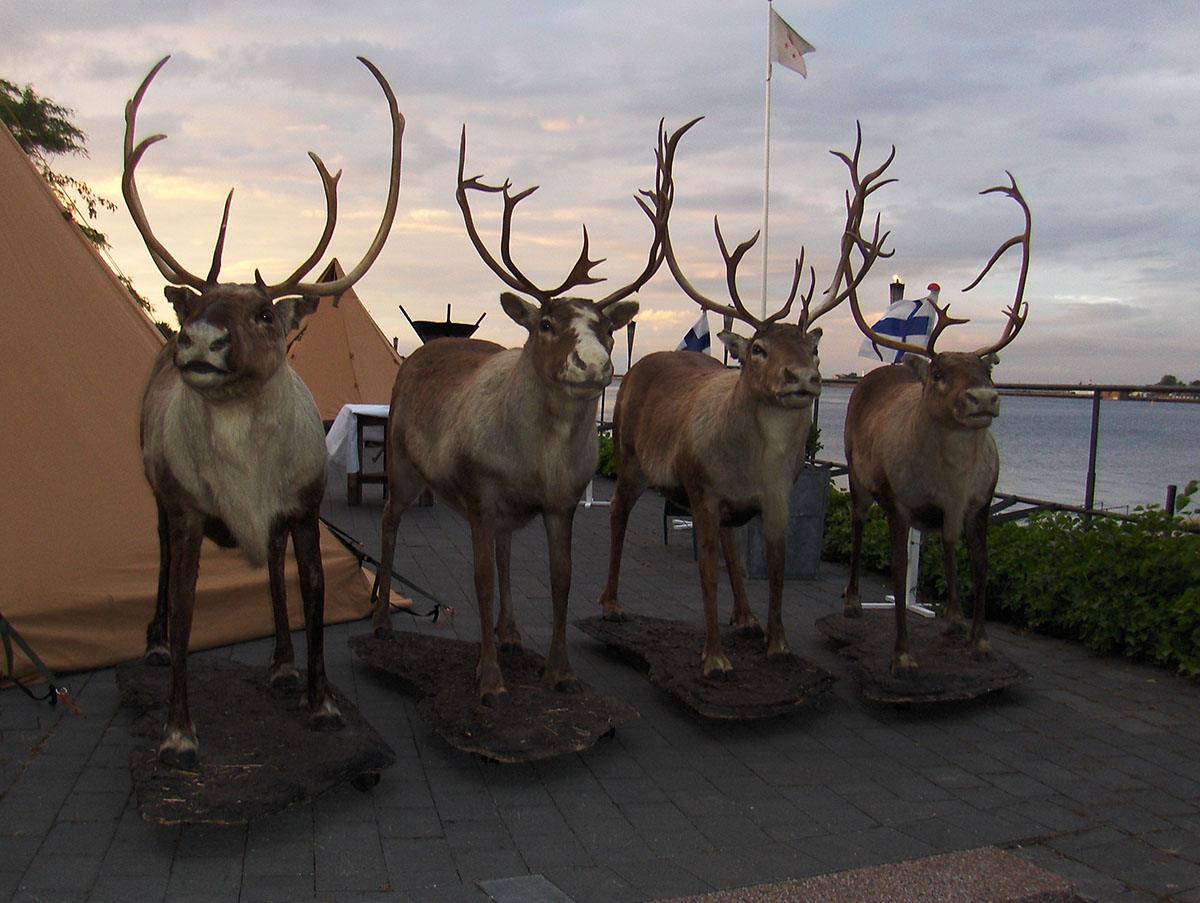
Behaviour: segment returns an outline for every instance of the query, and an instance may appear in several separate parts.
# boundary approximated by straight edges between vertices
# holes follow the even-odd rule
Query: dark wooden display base
[[[939,618],[926,618],[910,613],[908,617],[909,649],[918,666],[915,674],[893,677],[891,669],[895,632],[895,616],[893,610],[867,610],[861,618],[847,618],[840,613],[828,615],[817,620],[818,629],[833,642],[842,646],[841,653],[852,659],[863,697],[870,701],[885,703],[939,703],[971,700],[1026,680],[1029,676],[1025,670],[993,649],[992,660],[979,661],[973,657],[968,642],[968,632],[944,637],[946,622]]]
[[[508,692],[494,706],[479,705],[475,674],[479,655],[479,644],[427,634],[393,630],[378,636],[369,634],[352,637],[348,642],[356,655],[372,668],[397,677],[404,691],[419,698],[418,711],[452,747],[501,763],[531,762],[589,749],[605,736],[611,736],[618,726],[639,717],[637,711],[621,702],[585,689],[576,693],[557,692],[542,685],[543,657],[527,650],[500,650],[500,662]]]
[[[162,824],[238,825],[315,797],[345,781],[364,791],[379,782],[380,771],[394,764],[395,754],[348,700],[331,686],[346,726],[341,731],[323,732],[310,729],[302,689],[275,692],[268,687],[267,669],[218,659],[192,658],[188,664],[189,703],[200,746],[197,770],[189,771],[166,767],[157,760],[157,747],[165,717],[170,668],[130,661],[115,668],[122,704],[137,713],[131,732],[150,741],[131,751],[130,763],[139,811],[146,821]]]
[[[701,657],[704,646],[704,631],[683,622],[644,616],[629,616],[625,621],[609,621],[597,615],[574,622],[581,631],[613,648],[646,670],[651,683],[667,692],[701,717],[724,720],[751,720],[798,712],[828,691],[835,678],[827,672],[794,656],[778,659],[767,658],[762,633],[742,634],[730,627],[722,631],[722,645],[735,670],[728,679],[707,679],[702,676]]]

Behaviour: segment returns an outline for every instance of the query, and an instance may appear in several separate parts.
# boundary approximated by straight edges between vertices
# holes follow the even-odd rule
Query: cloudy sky
[[[356,290],[385,332],[409,351],[417,342],[397,305],[416,318],[486,318],[479,335],[512,345],[524,339],[498,305],[499,281],[472,250],[454,199],[459,129],[467,123],[467,174],[542,188],[517,210],[513,256],[539,284],[559,283],[577,255],[582,222],[610,286],[627,283],[642,267],[651,232],[632,195],[651,184],[658,118],[672,127],[704,114],[678,149],[672,235],[680,262],[697,286],[721,299],[725,272],[711,231],[714,213],[732,242],[747,237],[761,224],[766,1],[738,0],[483,3],[387,2],[56,2],[0,6],[5,52],[0,74],[72,108],[89,138],[90,158],[59,160],[59,167],[119,201],[123,105],[154,61],[172,53],[141,106],[140,133],[166,132],[138,169],[142,198],[158,237],[193,271],[206,272],[225,191],[236,188],[222,278],[279,280],[310,252],[323,225],[324,203],[308,149],[342,170],[339,226],[330,250],[349,268],[375,233],[386,192],[389,128],[383,95],[355,55],[370,57],[390,80],[407,120],[400,208],[386,248]],[[853,147],[855,120],[863,122],[865,169],[896,145],[895,184],[873,196],[897,254],[875,268],[862,297],[881,310],[892,274],[902,274],[913,298],[935,280],[955,314],[972,320],[942,337],[946,348],[975,348],[997,337],[1015,288],[1016,251],[970,294],[959,293],[1022,220],[1013,201],[976,193],[1014,173],[1034,213],[1028,325],[1002,356],[1003,381],[1148,382],[1168,373],[1200,379],[1200,315],[1196,310],[1200,231],[1200,6],[1191,0],[1136,5],[1095,0],[896,3],[778,0],[775,9],[815,46],[807,79],[776,66],[772,97],[769,299],[782,303],[795,254],[805,245],[821,285],[830,275],[841,223],[846,170],[828,151]],[[698,313],[663,268],[642,292],[635,356],[674,346]],[[117,264],[169,319],[160,277],[123,208],[102,220]],[[822,368],[827,375],[866,367],[849,313],[839,309],[823,319]],[[495,195],[473,199],[476,222],[493,243],[500,209]],[[743,297],[758,297],[761,266],[756,248],[742,265]]]

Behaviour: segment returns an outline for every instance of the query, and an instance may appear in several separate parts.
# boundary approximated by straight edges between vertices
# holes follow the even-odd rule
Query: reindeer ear
[[[729,330],[723,330],[718,334],[718,338],[725,346],[732,357],[740,362],[745,360],[748,355],[749,347],[751,340],[735,333]]]
[[[500,299],[503,310],[514,321],[532,332],[536,327],[541,311],[540,306],[524,299],[512,292],[501,292]]]
[[[320,298],[316,296],[304,296],[280,299],[274,306],[277,315],[283,325],[285,335],[299,327],[303,320],[314,313],[318,307]]]
[[[1000,361],[999,357],[994,353],[983,356],[982,360],[989,368],[998,365]]]
[[[911,353],[906,353],[901,364],[911,370],[920,380],[924,381],[927,379],[929,371],[929,359],[923,356]]]
[[[819,327],[808,332],[807,335],[813,340],[814,348],[818,345],[824,331]]]
[[[605,310],[604,315],[610,323],[614,331],[620,329],[628,324],[638,312],[639,306],[638,301],[626,300],[611,305]]]
[[[189,288],[169,285],[164,287],[164,294],[173,306],[181,326],[191,313],[200,296]]]

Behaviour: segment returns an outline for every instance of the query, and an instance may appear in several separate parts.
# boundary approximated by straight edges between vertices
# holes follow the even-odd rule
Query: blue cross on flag
[[[892,303],[882,318],[873,325],[874,331],[897,340],[926,347],[936,321],[936,311],[931,303],[937,300],[940,289],[937,283],[930,283],[928,297],[917,300],[899,300]],[[859,350],[859,356],[890,363],[899,363],[906,352],[878,347],[868,339],[864,339]]]
[[[675,351],[693,351],[703,353],[708,353],[711,343],[706,310],[702,310],[699,318],[685,335],[677,347]]]

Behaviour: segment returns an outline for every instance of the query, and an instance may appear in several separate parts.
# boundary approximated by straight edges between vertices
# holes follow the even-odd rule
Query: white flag
[[[891,304],[881,319],[871,326],[876,332],[898,341],[927,347],[929,339],[937,318],[937,314],[932,302],[937,300],[940,288],[935,282],[928,286],[929,296],[918,300],[899,300]],[[875,345],[870,339],[863,339],[858,356],[891,363],[898,363],[903,359],[905,352]]]
[[[675,351],[693,351],[703,353],[708,353],[711,343],[706,310],[702,310],[699,318],[683,338],[677,347]]]
[[[770,13],[770,59],[807,77],[807,71],[803,58],[804,54],[812,52],[816,49],[801,36],[771,8]]]

